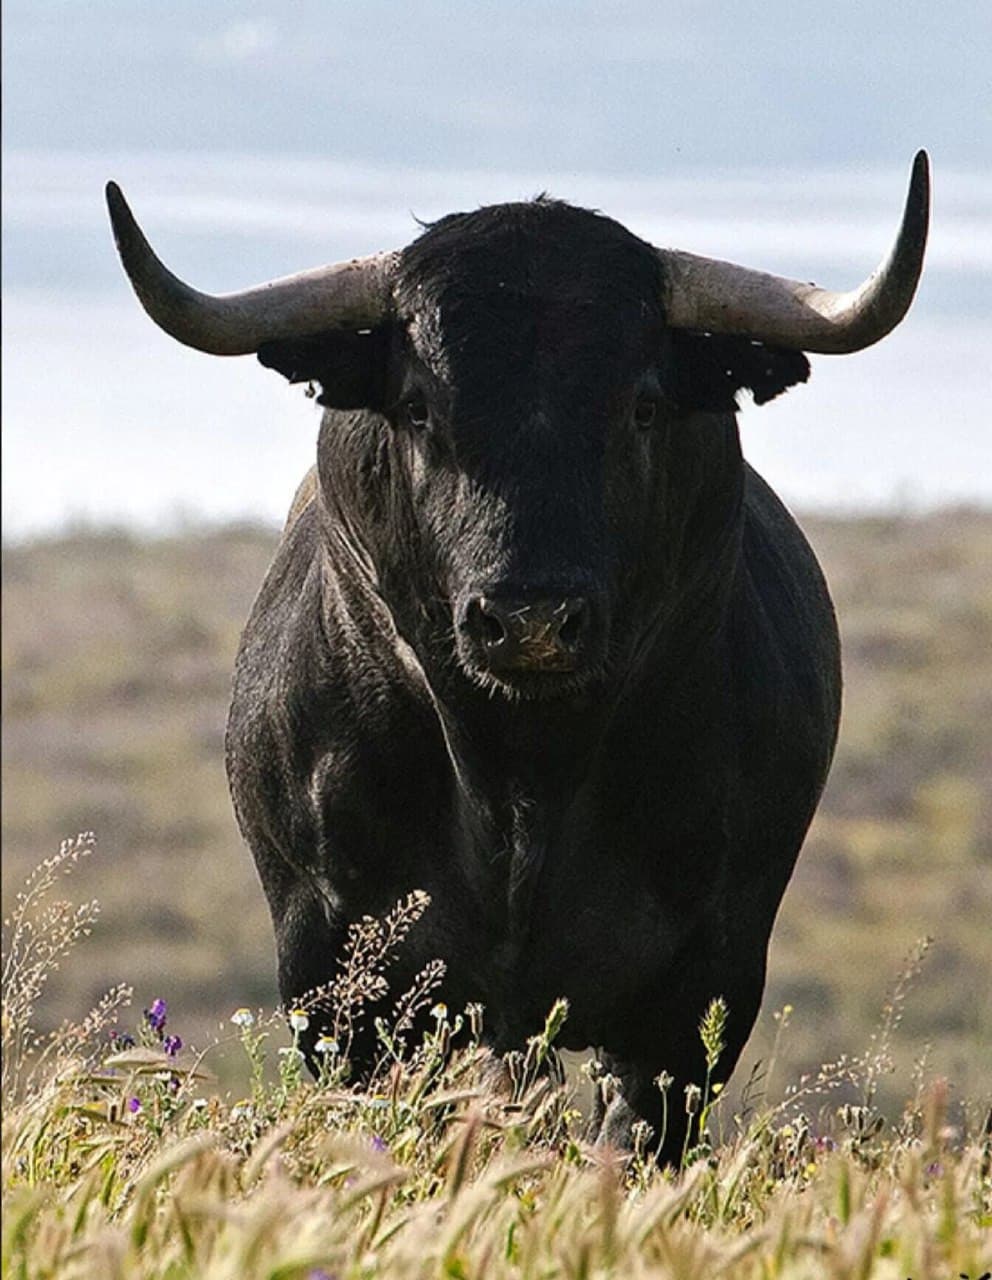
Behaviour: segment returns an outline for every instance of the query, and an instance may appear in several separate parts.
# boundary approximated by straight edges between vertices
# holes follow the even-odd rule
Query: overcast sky
[[[138,310],[113,255],[101,193],[106,178],[118,178],[167,263],[202,287],[222,291],[331,259],[405,243],[420,217],[550,189],[558,196],[602,208],[650,239],[845,288],[869,272],[894,235],[913,152],[927,145],[935,167],[935,224],[926,276],[910,319],[877,349],[846,361],[816,361],[811,385],[744,419],[746,449],[792,501],[827,505],[992,498],[986,411],[992,316],[992,5],[989,0],[725,3],[696,0],[429,3],[157,0],[8,0],[4,5],[4,511],[7,536],[51,528],[69,516],[154,523],[171,513],[277,516],[314,449],[314,410],[251,361],[215,361],[170,344]]]
[[[7,147],[296,152],[375,163],[670,175],[699,168],[893,164],[926,144],[949,166],[979,166],[992,160],[989,50],[992,46],[992,7],[987,0],[760,0],[465,0],[461,3],[383,0],[211,0],[7,0],[4,7],[5,133]]]

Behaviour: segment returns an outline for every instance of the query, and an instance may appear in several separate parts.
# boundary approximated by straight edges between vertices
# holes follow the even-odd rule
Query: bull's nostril
[[[567,617],[560,627],[558,633],[559,640],[567,649],[572,650],[576,648],[587,625],[588,615],[587,607],[584,602],[572,606]]]
[[[470,603],[466,612],[466,624],[469,631],[475,634],[486,650],[495,650],[507,640],[507,630],[497,613],[486,601],[477,599]]]
[[[507,633],[501,621],[493,615],[484,611],[481,611],[480,629],[483,642],[488,649],[494,649],[505,641]]]

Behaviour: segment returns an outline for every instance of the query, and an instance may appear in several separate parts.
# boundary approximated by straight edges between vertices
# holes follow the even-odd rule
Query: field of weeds
[[[117,1019],[128,992],[116,988],[83,1020],[42,1037],[32,1029],[33,1009],[49,979],[91,926],[94,908],[55,897],[93,842],[84,834],[37,868],[7,920],[4,939],[3,1100],[3,1275],[26,1280],[243,1280],[305,1280],[652,1277],[682,1280],[858,1277],[862,1280],[980,1280],[992,1263],[992,1134],[977,1112],[962,1127],[947,1124],[945,1082],[918,1080],[901,1114],[887,1121],[875,1106],[876,1086],[913,966],[893,992],[871,1053],[827,1067],[773,1099],[754,1090],[732,1114],[701,1080],[668,1100],[691,1115],[680,1168],[659,1168],[651,1153],[657,1136],[642,1127],[632,1154],[586,1144],[582,1111],[556,1069],[554,1039],[568,1013],[563,1001],[550,1010],[544,1032],[498,1065],[478,1043],[484,1011],[429,1005],[429,1031],[413,1038],[410,1018],[435,997],[430,983],[397,999],[392,1024],[380,1026],[381,1062],[372,1081],[350,1085],[346,1043],[369,991],[387,979],[391,944],[417,924],[427,903],[413,894],[388,919],[356,927],[333,992],[335,1037],[317,1042],[324,1064],[318,1082],[306,1078],[295,1042],[309,1015],[305,1008],[287,1011],[291,1040],[274,1053],[278,1023],[244,1007],[233,1012],[229,1023],[242,1060],[245,1096],[235,1101],[211,1091],[211,1045],[196,1054],[184,1044],[166,1000],[157,997],[127,1031]],[[720,1057],[723,1010],[715,1001],[699,1028],[711,1068]],[[608,1095],[613,1083],[592,1060],[583,1068],[590,1087]],[[859,1102],[833,1103],[840,1083],[856,1090]]]

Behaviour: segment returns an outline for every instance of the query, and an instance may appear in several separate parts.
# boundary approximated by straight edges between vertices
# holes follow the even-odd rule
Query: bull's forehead
[[[516,334],[526,335],[525,348],[540,343],[585,345],[625,329],[628,340],[640,329],[661,323],[661,268],[653,249],[610,218],[543,198],[529,203],[492,206],[467,214],[451,215],[433,226],[402,254],[397,300],[416,346],[426,354],[440,345],[459,349],[497,336],[504,344]]]
[[[566,393],[570,388],[586,395],[597,386],[605,393],[613,382],[626,380],[642,369],[658,347],[658,326],[645,304],[625,306],[612,297],[594,300],[533,292],[517,294],[508,290],[499,293],[465,292],[426,307],[408,321],[408,333],[415,353],[436,377],[474,398],[509,395],[515,384],[521,391],[548,383]]]

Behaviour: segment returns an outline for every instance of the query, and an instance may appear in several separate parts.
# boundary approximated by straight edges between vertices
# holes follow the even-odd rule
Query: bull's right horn
[[[362,329],[379,325],[390,309],[392,277],[398,255],[389,252],[324,266],[231,294],[215,296],[195,291],[172,274],[155,255],[138,225],[119,187],[111,181],[105,190],[115,239],[124,268],[145,311],[164,330],[185,345],[216,355],[254,354],[263,342],[310,335],[337,328]]]
[[[929,223],[930,183],[928,154],[921,150],[915,158],[903,219],[894,248],[884,263],[859,287],[848,292],[836,292],[723,262],[676,251],[658,250],[665,270],[667,320],[673,327],[745,335],[779,346],[816,353],[846,353],[860,350],[880,340],[900,322],[911,304],[921,273]]]

